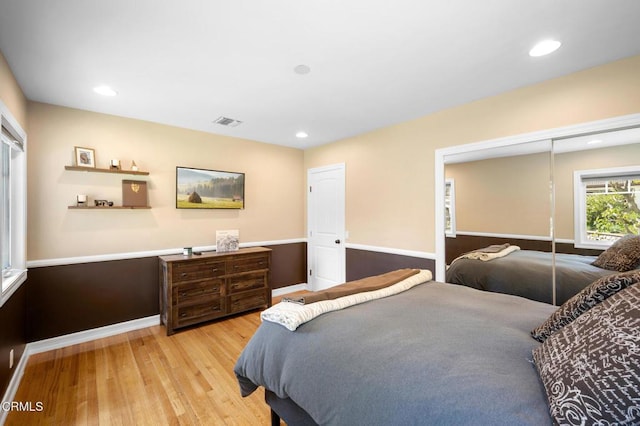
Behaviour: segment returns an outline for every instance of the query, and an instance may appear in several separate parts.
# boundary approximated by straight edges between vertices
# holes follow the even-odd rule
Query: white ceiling
[[[0,47],[28,99],[282,145],[304,148],[330,142],[534,83],[640,53],[640,0],[299,0],[101,0],[0,0]],[[546,57],[530,58],[527,53],[534,43],[545,38],[556,38],[564,43],[558,51]],[[111,85],[120,95],[102,98],[91,90],[99,84]],[[221,115],[244,122],[234,129],[211,123]],[[312,69],[307,75],[295,74],[294,68],[303,63]],[[294,137],[299,129],[310,135],[303,140]]]

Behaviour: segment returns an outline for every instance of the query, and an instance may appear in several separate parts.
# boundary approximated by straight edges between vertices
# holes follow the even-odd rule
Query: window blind
[[[582,182],[588,185],[594,185],[617,184],[626,184],[627,181],[633,181],[640,180],[640,174],[630,174],[628,175],[602,176],[587,178],[583,177]]]

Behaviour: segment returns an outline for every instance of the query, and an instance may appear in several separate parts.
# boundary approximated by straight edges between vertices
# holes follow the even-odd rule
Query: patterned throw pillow
[[[531,332],[532,337],[537,340],[542,342],[553,333],[563,327],[570,323],[582,314],[609,297],[626,288],[633,284],[640,282],[640,270],[635,270],[627,272],[605,276],[595,281],[568,300],[559,308],[543,323]]]
[[[640,285],[636,284],[620,292],[583,314],[576,320],[548,338],[543,344],[533,350],[533,358],[546,392],[551,416],[555,424],[622,425],[640,424]]]
[[[636,235],[626,235],[617,241],[600,255],[592,264],[593,265],[604,269],[617,271],[621,272],[628,271],[640,266],[640,236]]]

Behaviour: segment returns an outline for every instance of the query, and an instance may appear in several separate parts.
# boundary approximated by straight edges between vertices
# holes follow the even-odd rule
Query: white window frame
[[[584,170],[578,170],[574,171],[574,245],[577,248],[606,249],[613,243],[610,241],[604,241],[598,242],[587,239],[586,226],[586,186],[583,179],[596,178],[605,178],[610,177],[612,178],[636,175],[640,174],[640,165],[636,166],[632,166],[611,168]]]
[[[453,178],[446,178],[445,181],[445,210],[447,206],[446,193],[447,193],[446,188],[449,187],[449,204],[450,224],[448,228],[445,222],[445,235],[448,237],[456,238],[456,221],[455,198],[455,183]],[[446,213],[445,215],[445,220],[446,222]]]
[[[27,276],[26,261],[27,187],[27,135],[1,100],[0,102],[0,120],[2,127],[6,129],[11,136],[11,140],[2,136],[2,143],[12,144],[10,164],[9,206],[5,206],[4,196],[0,196],[0,225],[4,224],[5,217],[10,221],[10,235],[2,235],[0,238],[9,238],[9,256],[11,260],[10,268],[1,271],[1,283],[0,306],[4,304],[11,296],[26,280]],[[22,145],[22,150],[18,149],[18,145]],[[3,244],[0,244],[0,250],[2,250]],[[0,230],[5,228],[1,225]]]

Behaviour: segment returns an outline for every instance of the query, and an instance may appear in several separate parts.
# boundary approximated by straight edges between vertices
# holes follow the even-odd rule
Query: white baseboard
[[[435,259],[435,253],[419,251],[385,247],[366,245],[362,244],[346,243],[345,246],[346,248],[353,249],[376,252],[382,253],[399,255],[404,256],[421,258],[430,259]]]
[[[468,236],[489,237],[501,238],[516,239],[532,240],[539,241],[551,241],[551,236],[532,235],[512,234],[490,233],[484,232],[462,231],[457,231],[456,235]]]
[[[160,324],[160,315],[155,315],[150,317],[142,318],[79,332],[29,343],[27,345],[30,355],[61,348],[72,345],[86,342],[127,332]]]
[[[17,365],[2,400],[2,406],[13,401],[26,367],[28,360],[31,355],[61,348],[72,345],[86,342],[156,325],[160,324],[160,315],[155,315],[150,317],[142,318],[111,325],[52,338],[29,343],[26,344],[23,355]],[[5,410],[0,410],[0,424],[4,424],[9,411]]]
[[[13,402],[18,389],[26,367],[29,356],[28,354],[26,346],[24,352],[18,363],[15,367],[15,370],[12,376],[6,391],[2,400],[2,407],[9,405],[7,403]],[[8,410],[0,409],[0,425],[4,425],[9,412]]]
[[[283,287],[272,290],[272,297],[280,296],[297,291],[308,290],[308,284],[306,283],[300,283],[302,284],[290,285],[292,286]]]

